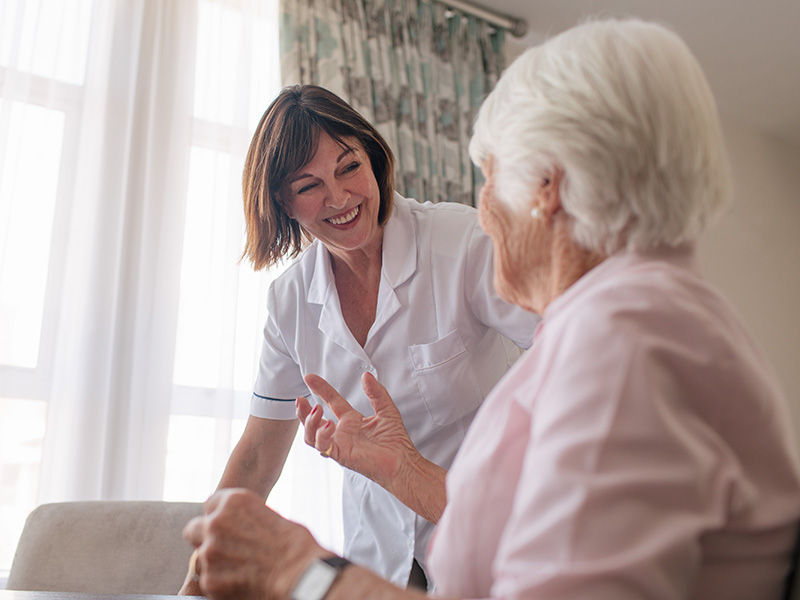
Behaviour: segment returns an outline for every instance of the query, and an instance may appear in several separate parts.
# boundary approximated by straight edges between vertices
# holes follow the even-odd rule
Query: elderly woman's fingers
[[[334,443],[333,439],[336,427],[332,422],[327,421],[316,431],[315,446],[324,456],[332,458],[336,461],[339,455]]]
[[[317,405],[312,409],[309,402],[304,398],[298,398],[296,403],[297,407],[297,416],[303,424],[304,430],[304,441],[309,445],[314,447],[327,456],[330,456],[329,451],[331,447],[332,439],[332,433],[335,429],[333,423],[322,417],[323,413],[321,406]],[[325,433],[321,439],[319,434],[327,429],[331,433]]]
[[[296,399],[296,413],[298,418],[302,424],[305,424],[305,421],[312,409],[311,405],[306,397],[301,396]]]
[[[321,405],[315,405],[306,418],[304,422],[304,439],[307,444],[311,446],[315,445],[316,434],[322,420],[323,414],[323,410]]]
[[[318,375],[308,374],[303,378],[311,391],[318,396],[329,406],[336,417],[340,418],[348,412],[354,410],[350,404],[324,379]]]
[[[399,413],[391,397],[385,388],[377,380],[371,373],[365,372],[362,378],[362,387],[376,413]]]
[[[213,507],[207,515],[193,520],[186,528],[187,539],[199,545],[199,591],[214,600],[274,597],[288,597],[291,589],[312,556],[321,556],[327,553],[314,540],[306,529],[281,517],[265,506],[263,497],[244,489],[227,489],[216,493],[207,507]]]
[[[197,547],[202,543],[204,535],[204,517],[199,516],[193,518],[187,523],[182,532],[183,536],[192,546]]]

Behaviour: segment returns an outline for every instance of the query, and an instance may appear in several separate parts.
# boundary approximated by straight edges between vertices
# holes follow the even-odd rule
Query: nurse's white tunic
[[[362,373],[369,370],[380,380],[395,401],[414,444],[426,458],[448,469],[481,402],[517,356],[503,336],[525,349],[530,346],[539,317],[500,300],[493,288],[492,243],[479,227],[475,209],[455,203],[421,204],[395,194],[395,206],[384,232],[382,269],[375,320],[362,349],[343,321],[327,249],[317,240],[271,285],[268,294],[268,312],[259,371],[254,390],[250,413],[261,418],[295,419],[295,397],[310,395],[302,377],[309,372],[323,376],[362,414],[374,413],[359,384]],[[344,553],[351,560],[402,586],[406,584],[414,556],[423,566],[432,524],[418,516],[377,484],[347,469],[343,481]]]

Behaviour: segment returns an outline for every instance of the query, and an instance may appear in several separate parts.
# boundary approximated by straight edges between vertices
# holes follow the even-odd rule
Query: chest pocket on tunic
[[[413,376],[434,424],[442,426],[451,423],[477,409],[483,398],[465,345],[458,331],[454,330],[435,342],[409,346],[409,352],[413,370]]]

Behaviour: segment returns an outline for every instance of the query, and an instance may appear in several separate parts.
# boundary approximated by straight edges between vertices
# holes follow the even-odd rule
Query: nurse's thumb
[[[384,413],[388,412],[399,413],[391,397],[385,388],[377,380],[371,373],[365,372],[362,378],[362,387],[372,406],[376,414],[383,412]]]

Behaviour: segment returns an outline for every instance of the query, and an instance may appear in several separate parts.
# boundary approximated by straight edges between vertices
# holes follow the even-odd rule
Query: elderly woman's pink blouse
[[[466,598],[517,598],[550,600],[715,599],[778,599],[800,519],[800,479],[788,415],[774,374],[727,302],[705,284],[692,268],[692,252],[687,250],[645,255],[619,253],[588,273],[549,306],[533,346],[494,389],[473,424],[447,478],[448,504],[430,548],[429,567],[438,594]]]

